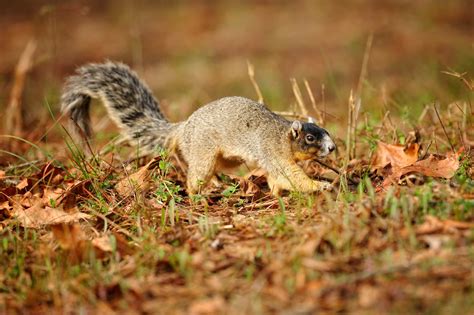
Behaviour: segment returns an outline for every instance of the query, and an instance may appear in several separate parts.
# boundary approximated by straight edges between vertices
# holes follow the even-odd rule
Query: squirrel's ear
[[[291,126],[291,134],[294,140],[295,139],[296,139],[301,131],[302,129],[302,125],[300,121],[293,121],[292,125]]]

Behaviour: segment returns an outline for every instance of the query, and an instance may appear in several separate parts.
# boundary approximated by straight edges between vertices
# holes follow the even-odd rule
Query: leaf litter
[[[398,182],[402,176],[411,173],[417,173],[426,176],[450,179],[454,176],[460,165],[459,161],[460,153],[448,153],[444,156],[431,154],[425,159],[419,159],[419,152],[420,146],[416,143],[412,143],[407,146],[387,144],[379,141],[374,155],[372,160],[371,171],[376,173],[385,177],[381,186],[386,187]]]
[[[428,309],[433,305],[433,297],[444,302],[454,294],[471,294],[473,280],[472,267],[474,263],[471,250],[474,238],[473,192],[468,183],[461,187],[456,176],[462,167],[468,177],[473,166],[470,151],[440,154],[420,154],[422,144],[397,145],[379,141],[370,163],[361,158],[350,161],[346,175],[358,179],[360,185],[350,184],[348,199],[340,192],[317,194],[311,197],[294,194],[278,199],[270,196],[264,174],[259,170],[223,177],[207,196],[188,197],[182,189],[185,174],[178,168],[163,169],[163,157],[126,165],[109,162],[90,166],[94,176],[87,176],[75,166],[57,167],[50,163],[38,166],[39,171],[31,175],[12,177],[6,172],[0,179],[0,254],[5,266],[0,273],[1,283],[14,293],[0,294],[6,309],[14,311],[69,310],[84,306],[92,312],[211,314],[341,312],[355,310],[383,313],[394,307]],[[311,176],[340,178],[317,164],[308,163],[303,165]],[[400,182],[412,174],[423,177],[421,184],[406,186]],[[324,162],[337,169],[338,159],[330,158]],[[17,265],[23,254],[28,257],[23,267]],[[21,300],[18,293],[26,288],[29,293]],[[23,284],[26,276],[35,280]]]

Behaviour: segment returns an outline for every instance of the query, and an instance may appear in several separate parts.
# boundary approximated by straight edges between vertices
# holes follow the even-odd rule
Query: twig
[[[257,94],[259,103],[263,104],[264,102],[263,96],[259,87],[259,86],[256,81],[255,78],[254,66],[247,60],[248,72],[249,77],[254,88]]]
[[[467,73],[466,72],[462,73],[459,73],[450,69],[450,71],[442,71],[440,72],[457,78],[458,78],[467,86],[470,91],[473,91],[474,89],[474,83],[469,82],[465,77],[465,76]]]
[[[340,176],[342,176],[342,175],[341,171],[334,167],[333,167],[326,163],[318,159],[315,159],[313,160],[325,167],[332,170],[333,171]],[[348,180],[348,181],[355,185],[359,184],[358,183],[358,182],[354,180],[349,176],[348,177],[346,173],[346,176]]]
[[[350,137],[347,138],[351,141],[348,141],[349,147],[348,160],[356,156],[356,148],[355,137],[358,117],[361,105],[362,89],[363,84],[367,75],[367,70],[370,53],[373,39],[373,34],[371,33],[367,40],[359,78],[355,95],[351,94],[349,101],[350,119],[349,128]]]
[[[301,112],[304,116],[308,116],[308,111],[305,104],[303,100],[301,91],[295,78],[293,78],[291,79],[292,89],[294,94],[298,105],[301,111]]]
[[[346,157],[346,165],[351,160],[352,156],[352,148],[353,134],[352,136],[353,130],[354,116],[355,108],[355,104],[354,99],[353,92],[351,89],[348,104],[348,122],[347,129],[346,144],[347,148]]]
[[[324,126],[324,121],[320,110],[317,108],[315,99],[308,81],[305,78],[304,82],[305,86],[311,102],[313,108],[317,117],[318,124],[322,126]]]
[[[433,106],[435,110],[435,112],[442,127],[444,133],[453,152],[454,154],[456,151],[452,143],[450,138],[447,133],[446,129],[442,121],[437,108],[435,103]]]
[[[31,39],[27,44],[20,57],[15,70],[14,81],[10,96],[10,99],[7,108],[5,120],[6,122],[5,133],[8,134],[21,136],[23,125],[21,102],[21,99],[27,74],[32,66],[33,55],[36,49],[36,40]]]
[[[324,82],[321,86],[321,99],[323,106],[323,117],[322,115],[323,127],[326,122],[326,116],[327,110],[326,110],[325,93],[325,85]]]
[[[368,38],[366,44],[366,48],[364,54],[361,70],[359,78],[357,87],[356,94],[357,97],[361,97],[362,87],[363,83],[365,80],[367,73],[367,68],[370,55],[371,48],[373,40],[373,33],[371,33]]]
[[[426,148],[424,153],[421,159],[419,160],[424,160],[428,154],[428,152],[433,142],[433,140],[431,140],[428,145],[427,148]]]

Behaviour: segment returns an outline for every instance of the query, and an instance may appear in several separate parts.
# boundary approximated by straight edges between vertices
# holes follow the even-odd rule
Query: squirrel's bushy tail
[[[73,121],[73,130],[81,129],[87,138],[91,136],[91,125],[89,110],[91,98],[95,98],[101,100],[111,117],[129,139],[138,143],[139,147],[151,152],[156,146],[165,146],[169,134],[176,125],[168,122],[160,111],[158,103],[145,83],[138,78],[137,74],[124,64],[109,62],[101,64],[91,64],[78,68],[75,75],[68,78],[64,86],[61,101],[61,109],[63,113],[68,114]]]

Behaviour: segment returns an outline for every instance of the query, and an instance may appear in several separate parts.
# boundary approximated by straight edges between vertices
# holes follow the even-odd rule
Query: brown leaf
[[[75,263],[82,261],[90,257],[91,250],[95,251],[95,258],[103,258],[103,252],[96,250],[88,239],[84,231],[78,223],[68,224],[61,223],[59,224],[55,224],[51,226],[52,231],[55,238],[58,242],[60,246],[67,254],[67,258],[70,262]]]
[[[43,192],[43,202],[46,204],[48,204],[52,202],[57,202],[64,192],[62,189],[58,188],[54,189],[54,190],[49,188],[45,188]]]
[[[161,158],[156,158],[152,160],[147,164],[138,170],[138,171],[127,176],[118,182],[115,187],[118,193],[123,196],[128,196],[133,192],[137,190],[146,190],[149,186],[148,180],[152,169],[156,167],[157,163]]]
[[[413,165],[408,166],[397,169],[394,169],[393,173],[383,181],[383,186],[391,185],[390,184],[397,181],[402,176],[409,173],[415,172],[420,173],[426,176],[446,178],[448,179],[453,177],[459,167],[458,154],[449,154],[444,158],[440,158],[432,154],[428,158],[420,161],[415,162]]]
[[[239,180],[239,184],[240,188],[244,195],[248,195],[253,196],[261,192],[261,188],[251,181],[244,178],[240,178]]]
[[[88,190],[91,184],[91,180],[84,180],[71,185],[62,195],[57,201],[57,204],[63,205],[63,209],[67,212],[72,212],[76,210],[75,208],[76,206],[78,196],[87,196],[91,194]]]
[[[13,215],[17,218],[20,223],[23,227],[33,228],[37,228],[41,226],[48,225],[64,223],[70,223],[78,221],[80,219],[86,219],[90,217],[90,216],[84,213],[79,212],[73,213],[67,213],[59,209],[46,206],[42,200],[40,200],[31,207],[25,210],[21,206],[14,207]]]
[[[221,314],[224,312],[225,306],[225,300],[221,297],[217,296],[212,298],[207,299],[198,301],[192,303],[189,309],[189,314],[193,315],[216,314]]]
[[[387,144],[382,142],[378,142],[376,151],[374,156],[372,160],[372,171],[386,167],[389,163],[395,169],[400,168],[411,165],[417,161],[418,157],[419,146],[416,142],[411,144],[407,147],[400,145],[395,145]]]
[[[18,193],[18,189],[15,187],[10,187],[12,186],[1,189],[0,190],[0,202],[3,202],[9,200],[10,198]]]
[[[436,233],[445,232],[455,229],[461,230],[470,229],[474,228],[474,222],[467,222],[452,220],[441,220],[436,217],[431,215],[427,215],[424,222],[416,228],[416,234],[419,235],[432,234]]]
[[[259,186],[266,184],[266,171],[260,168],[256,168],[254,169],[248,173],[246,175],[244,178]]]
[[[437,233],[443,230],[443,223],[436,217],[429,215],[427,215],[424,222],[416,228],[416,234],[419,235]]]
[[[58,242],[61,247],[66,250],[73,249],[78,247],[80,243],[86,240],[86,236],[84,232],[78,223],[70,224],[66,224],[60,223],[62,224],[53,224],[51,227],[54,236]]]
[[[36,176],[39,180],[48,185],[49,184],[56,184],[60,183],[63,179],[62,173],[65,172],[60,168],[56,167],[50,163],[48,163],[43,166],[41,170]]]
[[[11,206],[9,205],[9,201],[3,201],[5,202],[0,202],[0,210],[7,210],[11,209]]]
[[[474,229],[474,223],[472,222],[464,222],[462,221],[450,220],[449,219],[444,221],[445,226],[449,228],[462,229]]]
[[[377,287],[372,285],[366,284],[362,284],[359,289],[358,300],[360,306],[364,308],[370,307],[374,305],[379,301],[380,295],[380,288]]]
[[[28,179],[26,178],[24,178],[21,182],[16,185],[16,188],[19,190],[21,190],[27,187],[28,185]]]
[[[0,179],[4,179],[6,175],[5,171],[1,170],[0,171]]]
[[[94,247],[104,252],[112,252],[113,250],[112,243],[111,245],[111,240],[109,235],[106,235],[99,237],[92,240],[91,242]]]

